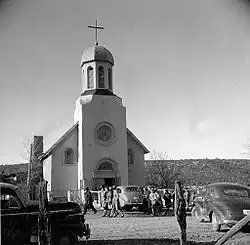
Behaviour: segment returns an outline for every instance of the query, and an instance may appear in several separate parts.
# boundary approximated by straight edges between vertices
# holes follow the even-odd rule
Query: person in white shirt
[[[157,209],[158,201],[160,197],[160,196],[156,190],[156,188],[152,188],[151,191],[151,193],[149,195],[149,199],[151,203],[151,208],[152,212],[151,216],[156,216],[157,212]]]

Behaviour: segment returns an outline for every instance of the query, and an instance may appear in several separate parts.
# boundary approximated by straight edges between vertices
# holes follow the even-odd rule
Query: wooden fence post
[[[180,236],[180,245],[187,245],[187,238],[186,229],[187,225],[186,220],[186,205],[181,184],[179,180],[178,180],[176,181],[175,182],[175,203],[174,207],[175,213],[176,218],[179,225],[179,229],[181,233]]]
[[[39,207],[38,226],[38,244],[41,245],[50,245],[50,229],[48,209],[47,189],[47,182],[43,179],[42,179],[39,184]]]

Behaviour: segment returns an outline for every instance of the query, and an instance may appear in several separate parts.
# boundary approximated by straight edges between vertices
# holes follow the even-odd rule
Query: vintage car
[[[120,190],[120,203],[121,207],[128,211],[135,207],[136,208],[140,208],[138,209],[142,210],[143,204],[143,195],[141,191],[140,186],[134,185],[122,185],[124,186],[120,186],[116,187]]]
[[[197,191],[194,203],[195,205],[192,210],[192,216],[202,221],[208,221],[212,222],[212,226],[214,231],[219,231],[222,225],[226,225],[230,227],[234,225],[245,216],[242,210],[250,210],[250,189],[246,186],[241,185],[232,183],[213,183],[205,186]]]
[[[28,201],[18,187],[14,185],[6,183],[0,183],[1,207],[1,236],[2,244],[11,245],[36,243],[38,235],[38,225],[39,205],[37,201],[32,202]],[[51,237],[53,245],[70,244],[78,244],[78,237],[86,236],[87,240],[90,236],[90,232],[89,225],[85,223],[84,216],[80,207],[77,203],[71,202],[48,202],[48,209],[51,223]]]

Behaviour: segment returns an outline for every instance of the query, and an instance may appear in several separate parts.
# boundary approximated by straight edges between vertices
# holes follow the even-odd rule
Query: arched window
[[[128,149],[128,164],[134,164],[135,163],[134,158],[134,153],[132,149]]]
[[[101,163],[98,167],[98,171],[113,171],[114,169],[113,168],[113,164],[110,162],[105,162]]]
[[[73,163],[74,157],[74,153],[72,148],[67,148],[64,152],[64,164],[73,164],[74,162]]]
[[[94,71],[92,67],[90,66],[89,65],[87,72],[87,78],[88,76],[87,84],[87,88],[90,89],[94,88]]]
[[[110,67],[108,70],[108,79],[109,89],[112,90],[112,70]]]
[[[98,76],[99,80],[98,78],[99,84],[99,86],[97,87],[101,88],[105,88],[104,77],[104,67],[103,66],[99,66],[98,69]]]
[[[86,85],[85,84],[85,79],[84,74],[85,76],[84,71],[84,69],[82,69],[82,85],[84,90]]]

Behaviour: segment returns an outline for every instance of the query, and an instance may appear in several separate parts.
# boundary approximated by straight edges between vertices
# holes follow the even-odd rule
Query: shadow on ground
[[[151,215],[143,213],[144,212],[131,211],[129,212],[124,212],[125,214],[126,215],[140,217],[140,218],[143,217],[148,218],[146,217],[151,217]],[[174,218],[175,214],[174,216],[174,212],[173,210],[169,210],[165,213],[166,212],[160,212],[162,213],[156,216],[161,217],[167,217],[165,216],[169,217],[173,216]],[[192,213],[188,212],[186,214],[187,217],[191,216],[191,214]]]
[[[82,241],[78,244],[81,245],[125,245],[178,245],[180,244],[179,240],[167,239],[123,239],[119,240],[96,240]],[[200,242],[190,241],[186,244],[189,245],[213,245],[216,243],[214,242]]]

